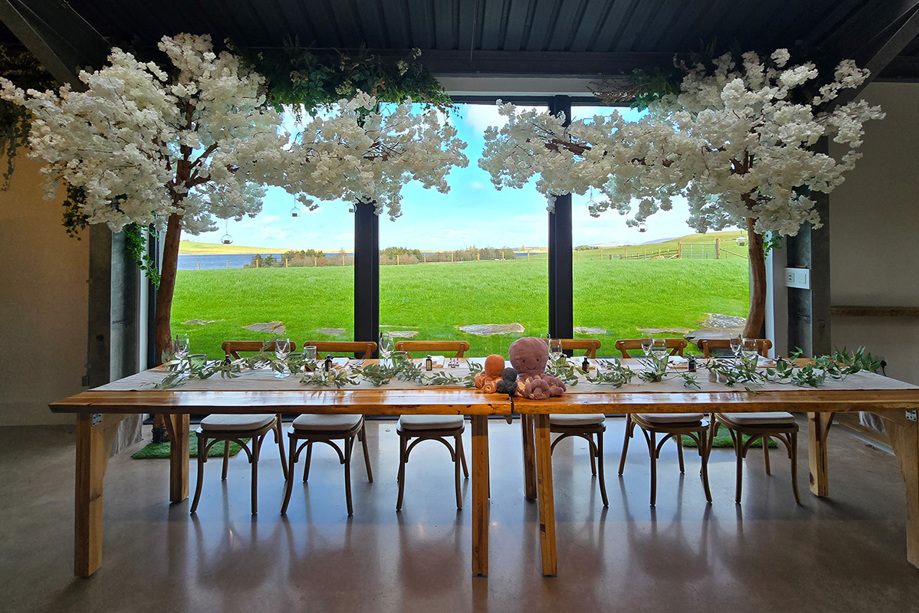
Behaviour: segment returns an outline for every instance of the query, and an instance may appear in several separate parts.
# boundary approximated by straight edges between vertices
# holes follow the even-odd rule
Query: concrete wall
[[[879,104],[888,115],[884,120],[867,124],[862,158],[843,184],[830,195],[831,292],[833,305],[919,307],[919,159],[919,84],[875,83],[865,90],[864,97],[872,104]],[[871,352],[882,356],[888,363],[887,374],[919,385],[919,319],[879,317],[837,317],[832,318],[832,342],[836,347],[865,345]]]
[[[0,426],[73,423],[72,415],[55,415],[48,410],[48,403],[81,391],[81,379],[85,373],[87,342],[87,301],[88,239],[78,241],[67,236],[61,226],[63,189],[55,201],[44,200],[38,163],[22,155],[17,161],[11,189],[0,193],[0,337],[3,347],[0,353]]]

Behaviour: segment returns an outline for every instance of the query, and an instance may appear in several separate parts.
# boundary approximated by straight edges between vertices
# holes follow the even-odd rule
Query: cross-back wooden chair
[[[450,452],[454,467],[455,487],[457,508],[462,510],[462,501],[460,467],[468,480],[468,470],[464,451],[462,435],[465,428],[464,416],[442,415],[401,415],[397,425],[397,433],[400,439],[400,462],[398,474],[399,489],[396,509],[401,510],[404,495],[405,469],[411,451],[416,445],[424,440],[437,440],[444,444]],[[468,341],[397,341],[395,351],[417,352],[427,354],[434,352],[454,353],[453,357],[463,357],[469,346]],[[446,437],[451,437],[455,440],[452,447]]]
[[[753,413],[714,413],[709,434],[710,442],[714,439],[720,426],[725,426],[729,431],[734,447],[736,459],[736,482],[735,501],[740,504],[742,493],[743,461],[751,447],[757,440],[761,440],[766,475],[771,473],[769,450],[769,442],[771,438],[781,441],[786,449],[791,466],[792,487],[796,503],[800,505],[800,500],[797,481],[797,436],[799,428],[793,415],[788,412],[757,412]],[[726,350],[730,353],[730,342],[724,339],[704,339],[699,342],[705,356],[710,357],[719,350]],[[756,339],[759,355],[765,356],[773,344],[767,339]],[[749,436],[745,443],[743,439],[744,435]]]
[[[616,341],[615,346],[617,350],[621,352],[623,358],[644,357],[641,345],[643,339],[621,339]],[[668,350],[670,356],[682,356],[683,352],[687,345],[687,340],[678,338],[666,338],[665,345]]]
[[[702,339],[698,341],[698,345],[706,358],[734,355],[730,347],[730,339]],[[766,356],[772,347],[772,342],[768,339],[755,339],[758,353],[762,356]]]
[[[685,473],[683,452],[682,435],[687,435],[695,441],[701,458],[701,473],[706,499],[710,503],[712,499],[709,486],[707,465],[709,453],[708,447],[709,439],[707,435],[710,424],[704,423],[705,413],[637,413],[626,415],[625,433],[619,468],[619,475],[623,475],[630,440],[633,436],[636,425],[640,428],[647,442],[650,458],[651,484],[650,503],[653,507],[656,503],[657,475],[657,463],[662,447],[668,440],[673,439],[677,446],[680,473]],[[641,339],[624,339],[616,341],[616,347],[625,359],[631,357],[630,351],[641,350]],[[671,356],[682,356],[687,343],[685,339],[667,338],[665,344]],[[662,434],[663,438],[657,441],[657,434]]]
[[[284,478],[288,480],[288,469],[282,434],[282,414],[273,415],[267,414],[219,414],[209,415],[202,419],[196,431],[198,443],[197,480],[195,493],[190,513],[196,512],[203,487],[204,465],[207,461],[208,450],[219,441],[224,441],[222,480],[227,480],[230,442],[237,442],[245,452],[252,467],[251,488],[251,513],[257,514],[257,486],[258,464],[261,446],[267,433],[273,431],[278,445]],[[241,357],[240,353],[250,353],[262,351],[275,351],[275,342],[266,344],[261,341],[226,341],[221,345],[225,354],[237,359]],[[297,346],[292,341],[290,347],[292,352]],[[252,448],[244,441],[250,439]]]
[[[363,359],[369,359],[377,348],[377,343],[370,341],[305,341],[303,347],[313,346],[317,348],[317,358],[322,358],[324,353],[352,353],[356,358]]]
[[[430,354],[442,352],[446,354],[451,352],[455,353],[452,357],[462,358],[471,345],[466,341],[397,341],[395,345],[395,350]]]
[[[606,490],[603,451],[603,435],[606,430],[604,414],[549,414],[550,433],[559,434],[551,444],[551,449],[553,453],[557,444],[564,439],[570,437],[580,437],[587,441],[592,475],[599,476],[599,484],[603,506],[608,508],[608,499]],[[602,343],[596,339],[561,339],[562,350],[584,350],[584,356],[588,358],[596,358],[596,353]]]
[[[345,491],[348,516],[353,515],[351,487],[351,469],[350,465],[355,438],[361,442],[368,482],[373,482],[372,470],[363,415],[355,414],[301,414],[293,422],[288,432],[289,442],[289,458],[288,462],[291,476],[287,481],[285,494],[281,509],[281,515],[286,513],[292,493],[294,468],[302,449],[306,448],[303,482],[308,480],[314,443],[324,443],[335,450],[344,469]],[[367,360],[377,348],[376,342],[324,341],[305,341],[304,346],[314,346],[317,350],[317,359],[321,354],[338,353],[349,353]],[[337,443],[338,439],[342,441],[342,448]]]

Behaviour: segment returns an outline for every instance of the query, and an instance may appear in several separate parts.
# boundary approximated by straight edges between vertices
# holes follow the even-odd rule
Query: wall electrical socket
[[[785,268],[785,286],[791,288],[806,289],[810,289],[810,280],[809,269],[805,268]]]

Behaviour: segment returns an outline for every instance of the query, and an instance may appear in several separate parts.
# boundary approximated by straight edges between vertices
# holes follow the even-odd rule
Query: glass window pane
[[[488,174],[477,166],[484,143],[484,128],[502,122],[495,105],[459,104],[458,113],[452,119],[467,146],[466,153],[470,160],[468,168],[454,170],[449,174],[450,194],[442,194],[411,183],[403,192],[403,216],[394,222],[381,217],[380,328],[419,340],[457,339],[470,342],[470,355],[506,354],[510,342],[522,336],[545,336],[548,327],[547,220],[545,200],[534,188],[497,190],[491,183]],[[486,336],[459,329],[463,326],[519,324],[516,332]]]
[[[745,318],[748,310],[748,265],[746,245],[739,245],[740,229],[699,234],[686,224],[689,214],[685,200],[676,198],[672,211],[659,211],[649,218],[644,227],[627,227],[626,218],[615,211],[606,211],[597,219],[588,214],[589,195],[573,197],[573,290],[575,337],[596,338],[602,341],[601,354],[614,355],[615,340],[622,338],[637,338],[650,334],[661,337],[679,337],[702,326],[711,313]],[[611,112],[610,107],[573,107],[573,120]],[[626,117],[638,118],[638,113],[630,109],[619,109]],[[603,197],[597,193],[592,196],[598,200]]]

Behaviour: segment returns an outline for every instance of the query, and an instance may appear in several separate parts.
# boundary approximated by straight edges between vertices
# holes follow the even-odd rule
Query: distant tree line
[[[512,248],[478,248],[471,246],[465,249],[424,254],[420,250],[401,247],[388,247],[380,251],[380,265],[400,265],[439,262],[454,262],[488,260],[513,260],[517,256]],[[259,254],[254,255],[246,268],[295,267],[353,266],[353,257],[342,250],[336,253],[327,253],[321,250],[308,249],[306,250],[290,250],[282,254],[263,256]]]

